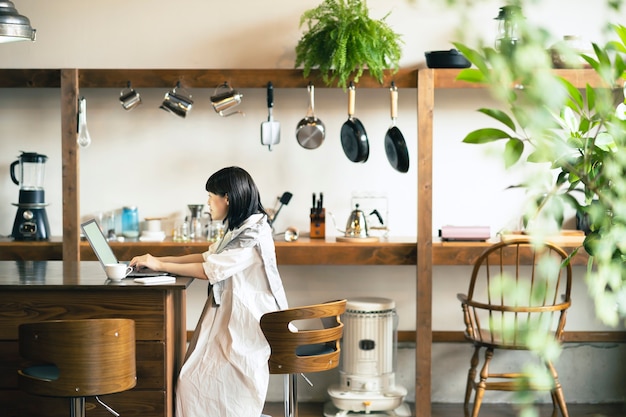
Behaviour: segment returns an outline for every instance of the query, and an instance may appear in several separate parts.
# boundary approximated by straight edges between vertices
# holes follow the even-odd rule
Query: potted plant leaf
[[[603,83],[598,86],[588,85],[581,91],[565,79],[557,76],[552,71],[545,50],[541,45],[526,45],[508,58],[489,47],[474,49],[459,43],[454,44],[476,67],[464,70],[457,76],[461,80],[489,85],[505,109],[485,108],[478,110],[498,123],[499,127],[487,127],[471,131],[464,139],[464,143],[481,144],[503,141],[504,145],[503,159],[506,167],[519,163],[538,163],[544,165],[551,181],[534,182],[530,179],[516,186],[524,188],[532,194],[534,203],[526,216],[540,220],[541,227],[545,228],[548,222],[559,228],[563,222],[564,208],[569,205],[586,217],[588,230],[582,245],[591,257],[586,281],[595,300],[597,316],[607,324],[616,325],[626,316],[626,247],[623,243],[626,239],[626,106],[624,86],[626,78],[626,26],[614,25],[613,29],[618,38],[603,45],[593,44],[594,54],[580,54]],[[534,65],[522,65],[518,53]]]
[[[295,67],[302,66],[304,76],[308,77],[312,69],[319,69],[324,83],[329,86],[336,82],[339,87],[345,88],[350,78],[356,83],[366,68],[378,82],[383,83],[384,70],[391,69],[397,72],[401,55],[401,36],[393,31],[385,21],[389,13],[379,20],[369,18],[369,10],[364,0],[324,0],[318,7],[305,11],[300,18],[300,27],[306,24],[307,31],[303,34],[296,47]]]

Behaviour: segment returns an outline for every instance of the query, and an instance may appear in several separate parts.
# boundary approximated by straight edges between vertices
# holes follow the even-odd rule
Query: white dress
[[[264,405],[269,379],[268,363],[270,348],[260,328],[259,321],[264,313],[288,307],[276,265],[271,230],[264,215],[252,215],[240,228],[226,234],[221,242],[213,244],[203,255],[205,259],[204,268],[212,288],[196,328],[180,373],[176,390],[176,417],[260,417]]]

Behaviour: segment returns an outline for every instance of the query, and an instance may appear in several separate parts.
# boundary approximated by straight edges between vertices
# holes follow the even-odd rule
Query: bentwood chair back
[[[550,390],[554,407],[559,409],[564,417],[569,417],[557,371],[550,360],[545,360],[545,365],[554,382],[548,386],[526,385],[520,384],[524,375],[520,372],[509,372],[495,373],[489,366],[496,350],[529,350],[528,337],[533,335],[560,343],[564,329],[567,310],[571,303],[572,269],[565,251],[550,242],[536,247],[528,238],[499,242],[485,250],[475,262],[467,294],[460,294],[456,297],[461,301],[465,326],[465,338],[473,344],[474,350],[468,374],[464,404],[467,412],[472,392],[476,391],[471,417],[477,417],[486,390],[516,391],[527,390]],[[485,347],[485,355],[482,369],[476,379],[479,361],[479,350]]]
[[[271,353],[269,361],[269,369],[271,374],[284,374],[284,395],[285,417],[297,417],[298,413],[297,400],[297,376],[301,373],[326,371],[337,367],[339,363],[340,351],[340,342],[343,332],[343,325],[339,316],[345,312],[346,299],[319,304],[299,307],[267,313],[263,315],[260,322],[262,330],[271,348]],[[299,321],[310,323],[312,319],[318,319],[321,328],[302,330],[296,328]]]
[[[133,319],[107,318],[103,319],[60,320],[23,324],[19,326],[19,354],[28,361],[28,365],[18,370],[19,387],[27,393],[44,396],[72,398],[70,414],[74,416],[85,416],[85,397],[95,396],[98,401],[106,407],[96,396],[121,392],[133,388],[136,383],[135,326]]]

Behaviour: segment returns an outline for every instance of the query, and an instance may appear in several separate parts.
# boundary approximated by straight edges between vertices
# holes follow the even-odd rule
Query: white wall
[[[271,152],[260,145],[259,126],[267,117],[264,89],[243,89],[245,117],[220,118],[209,105],[210,89],[192,90],[195,106],[184,121],[158,109],[164,89],[140,89],[145,104],[129,113],[123,111],[118,103],[119,89],[82,89],[87,101],[88,126],[94,143],[81,152],[81,216],[88,217],[129,204],[138,204],[141,217],[166,216],[172,221],[187,214],[187,203],[205,203],[204,183],[210,174],[223,166],[237,164],[251,172],[261,190],[264,204],[270,208],[281,193],[290,190],[295,196],[276,221],[278,231],[292,225],[308,232],[308,212],[312,192],[324,192],[327,208],[335,213],[341,228],[351,209],[349,196],[357,190],[388,194],[391,236],[416,236],[416,91],[401,89],[398,122],[410,149],[411,167],[407,174],[396,173],[387,163],[382,142],[389,124],[388,89],[357,89],[356,116],[364,123],[370,139],[370,159],[364,164],[353,164],[343,154],[338,133],[347,116],[345,92],[327,88],[316,88],[316,114],[325,122],[328,134],[324,144],[317,150],[305,150],[297,144],[294,131],[298,121],[306,114],[307,91],[276,89],[274,116],[282,125],[281,143]],[[295,46],[301,34],[298,25],[300,14],[319,3],[315,0],[257,2],[248,0],[235,0],[228,2],[140,0],[79,1],[15,0],[18,11],[29,17],[39,36],[36,43],[5,44],[0,46],[0,68],[293,68]],[[433,226],[478,224],[491,226],[492,232],[517,222],[522,193],[503,190],[514,181],[514,173],[506,173],[484,148],[461,144],[463,135],[486,122],[473,110],[493,103],[484,91],[454,90],[437,92],[435,118]],[[45,187],[52,235],[61,235],[62,221],[59,90],[55,89],[0,89],[0,166],[6,167],[0,181],[0,235],[10,235],[19,189],[9,180],[8,167],[22,149],[49,155]],[[460,33],[489,41],[496,32],[494,19],[502,2],[484,1],[468,11],[450,11],[432,1],[369,0],[372,17],[381,17],[390,10],[388,21],[405,41],[402,67],[411,68],[424,61],[424,51],[451,48],[451,40],[460,39]],[[415,267],[280,267],[291,305],[316,302],[339,296],[352,297],[375,294],[396,300],[402,331],[415,329]],[[574,33],[599,42],[608,12],[597,2],[548,0],[525,9],[526,16],[550,27],[557,36]],[[462,320],[455,293],[463,290],[469,273],[466,267],[436,267],[434,274],[434,330],[461,330]],[[466,346],[435,346],[433,358],[433,400],[459,402],[469,354]],[[577,288],[568,328],[579,330],[603,329],[595,319],[578,269]],[[590,367],[576,370],[566,386],[568,399],[586,398],[586,380],[603,381],[603,377],[581,378],[592,371]],[[188,328],[194,327],[206,294],[205,283],[195,282],[189,293]],[[413,393],[413,349],[401,349],[402,369],[398,379]],[[599,390],[591,400],[602,401],[615,397],[614,389]],[[450,385],[441,375],[459,375],[459,383]],[[329,384],[337,379],[333,374],[321,378]],[[337,234],[329,224],[327,234]],[[236,78],[229,82],[237,89]]]

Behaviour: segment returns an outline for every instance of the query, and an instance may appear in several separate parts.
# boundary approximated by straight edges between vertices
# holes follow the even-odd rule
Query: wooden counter
[[[320,239],[300,238],[297,242],[275,241],[278,264],[287,265],[415,265],[417,248],[415,238],[394,238],[377,242],[336,242],[334,238]],[[170,239],[160,242],[110,242],[111,247],[119,260],[130,260],[133,256],[150,253],[156,256],[171,255],[173,256],[206,251],[210,242],[205,241],[175,242]],[[62,239],[54,236],[49,242],[20,242],[4,238],[0,240],[0,260],[62,260]],[[82,240],[80,246],[81,260],[97,260],[88,242]]]
[[[301,238],[295,242],[275,241],[278,265],[402,265],[415,266],[417,261],[417,244],[414,238],[392,238],[378,242],[336,242],[334,238],[318,239]],[[133,256],[149,253],[157,256],[170,255],[180,255],[197,252],[206,251],[209,242],[175,242],[168,239],[163,242],[111,242],[111,246],[119,260],[130,260]],[[17,242],[5,238],[0,240],[0,260],[62,260],[62,238],[54,238],[46,242]],[[493,241],[481,242],[443,242],[435,239],[433,243],[433,265],[471,265],[475,260]],[[81,260],[97,260],[88,242],[82,241],[80,245]],[[589,256],[581,249],[573,260],[573,265],[586,265]],[[567,251],[571,253],[580,243],[566,242],[561,245]]]
[[[116,283],[107,280],[99,262],[27,261],[1,261],[0,266],[0,408],[4,417],[30,417],[44,414],[49,417],[69,416],[69,401],[65,399],[35,396],[24,393],[18,389],[17,369],[22,361],[18,352],[18,326],[22,323],[59,319],[73,319],[115,317],[131,318],[136,322],[137,385],[132,390],[102,397],[105,402],[125,417],[173,417],[174,386],[186,349],[186,317],[185,313],[186,289],[194,279],[178,277],[174,284],[150,285],[135,284],[131,279]],[[111,415],[92,398],[87,398],[88,415],[92,417],[103,417]]]

